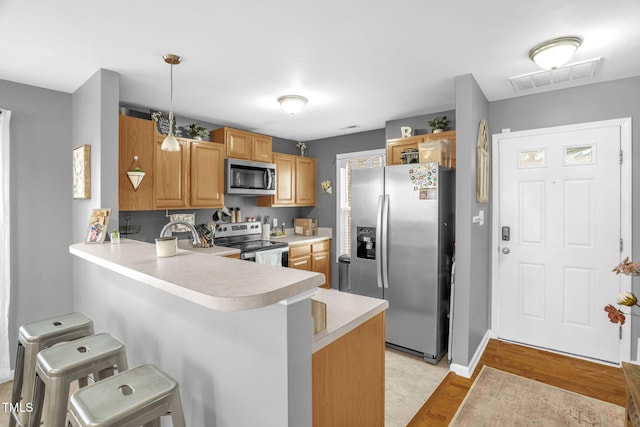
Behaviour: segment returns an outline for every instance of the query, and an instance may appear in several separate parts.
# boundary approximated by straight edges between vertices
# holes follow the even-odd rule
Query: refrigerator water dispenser
[[[376,227],[357,227],[357,258],[376,260]]]

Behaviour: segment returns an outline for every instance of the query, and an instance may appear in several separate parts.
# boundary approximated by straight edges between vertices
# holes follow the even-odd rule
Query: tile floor
[[[435,366],[425,362],[419,357],[387,348],[386,352],[385,405],[385,427],[405,427],[418,411],[430,395],[437,387],[447,374],[449,370],[446,354]]]

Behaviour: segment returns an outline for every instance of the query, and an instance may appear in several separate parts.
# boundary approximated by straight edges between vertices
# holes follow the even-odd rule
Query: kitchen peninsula
[[[378,359],[380,385],[384,388],[384,326],[375,328],[384,318],[387,302],[315,288],[325,281],[322,274],[248,262],[224,257],[229,253],[220,247],[211,253],[196,249],[179,249],[176,257],[156,258],[154,244],[129,240],[117,244],[74,244],[69,248],[74,257],[74,307],[94,319],[97,331],[111,333],[126,343],[130,366],[148,362],[155,363],[179,381],[187,425],[195,427],[252,425],[275,426],[312,426],[312,407],[316,401],[316,378],[316,355],[347,339],[358,339],[360,330],[376,330],[380,335],[373,345],[381,349],[373,355],[357,354],[359,360]],[[310,298],[315,295],[327,305],[327,330],[313,336]],[[332,367],[323,366],[319,372],[330,376]],[[330,351],[322,360],[331,362]],[[312,381],[312,354],[314,367]]]

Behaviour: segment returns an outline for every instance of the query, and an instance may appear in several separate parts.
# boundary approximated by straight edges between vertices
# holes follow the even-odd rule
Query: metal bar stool
[[[15,371],[11,401],[9,427],[15,427],[17,422],[21,425],[26,425],[28,418],[26,404],[32,405],[36,360],[37,354],[44,349],[60,342],[69,341],[94,334],[93,320],[80,313],[70,313],[64,315],[25,324],[19,328],[19,335]]]
[[[102,333],[59,344],[41,351],[37,356],[33,410],[29,418],[29,427],[39,427],[41,419],[46,427],[59,427],[65,425],[66,415],[69,399],[70,384],[74,381],[82,379],[93,373],[96,382],[114,374],[114,367],[121,373],[128,368],[125,345],[107,333]]]
[[[179,384],[172,378],[151,364],[145,364],[116,375],[79,390],[71,395],[67,426],[80,427],[138,427],[142,425],[146,427],[160,427],[160,416],[171,415],[172,427],[186,427],[179,392]]]

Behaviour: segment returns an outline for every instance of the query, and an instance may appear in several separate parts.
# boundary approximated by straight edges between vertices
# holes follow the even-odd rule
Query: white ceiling
[[[251,130],[293,140],[310,140],[385,127],[385,121],[448,110],[455,107],[455,76],[472,73],[490,102],[516,96],[507,78],[539,70],[527,57],[530,48],[548,39],[573,34],[585,39],[573,61],[603,57],[595,82],[640,75],[640,0],[539,0],[526,2],[510,0],[462,1],[402,0],[271,0],[201,1],[131,0],[92,1],[80,0],[0,0],[0,79],[72,93],[100,68],[120,73],[120,98],[122,102],[166,111],[169,107],[169,66],[161,59],[164,52],[182,55],[183,63],[174,67],[174,112],[179,116]],[[303,112],[291,117],[280,110],[276,97],[291,93],[305,96],[310,100]]]

